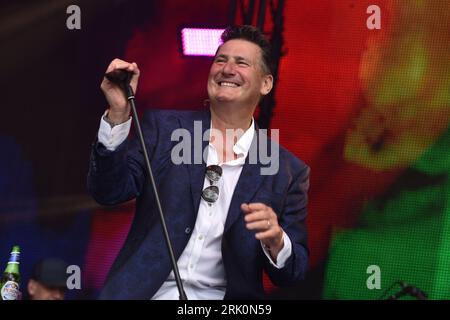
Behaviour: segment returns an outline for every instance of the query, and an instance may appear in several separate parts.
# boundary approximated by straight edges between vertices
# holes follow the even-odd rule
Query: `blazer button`
[[[188,234],[191,232],[191,228],[187,227],[185,230],[185,233]]]

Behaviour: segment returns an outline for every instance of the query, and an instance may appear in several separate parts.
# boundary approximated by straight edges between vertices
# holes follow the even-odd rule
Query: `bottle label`
[[[1,289],[1,296],[2,300],[18,300],[20,296],[19,285],[17,282],[11,281],[7,281],[3,286]]]

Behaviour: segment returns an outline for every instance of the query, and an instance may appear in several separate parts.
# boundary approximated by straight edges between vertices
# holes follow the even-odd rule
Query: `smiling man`
[[[277,148],[278,170],[272,175],[261,175],[262,162],[249,162],[250,155],[261,146],[260,142],[273,143],[266,135],[261,134],[253,118],[253,114],[261,98],[272,90],[273,81],[269,43],[259,30],[251,26],[234,26],[226,29],[222,36],[223,43],[218,49],[210,70],[207,84],[210,106],[207,110],[192,112],[166,111],[150,111],[143,119],[144,134],[169,233],[188,299],[252,299],[265,298],[262,277],[264,269],[277,286],[296,285],[304,277],[308,262],[308,254],[305,221],[307,210],[307,193],[309,186],[309,167],[282,147]],[[88,190],[100,204],[113,205],[136,198],[136,213],[126,241],[111,269],[100,299],[178,299],[178,292],[157,214],[154,198],[144,168],[144,160],[137,141],[128,137],[131,123],[130,106],[118,86],[104,78],[101,87],[110,106],[102,118],[97,140],[93,146],[88,181]],[[171,138],[174,130],[185,129],[193,136],[195,123],[201,123],[203,136],[210,137],[201,143],[206,156],[201,164],[190,163],[176,164],[170,156],[175,143]],[[115,59],[109,65],[107,72],[122,69],[133,73],[131,85],[136,93],[140,73],[137,64]]]

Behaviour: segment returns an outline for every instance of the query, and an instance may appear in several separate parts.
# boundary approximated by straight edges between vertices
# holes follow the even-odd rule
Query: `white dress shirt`
[[[222,259],[221,244],[225,223],[232,196],[239,178],[255,132],[253,118],[252,123],[232,148],[238,159],[220,163],[215,147],[209,142],[207,165],[221,165],[223,172],[217,184],[219,191],[219,197],[214,204],[209,205],[205,200],[201,199],[196,222],[191,236],[186,247],[177,262],[187,297],[191,300],[206,299],[216,300],[224,298],[226,287],[226,280],[225,271]],[[113,151],[127,138],[131,125],[131,118],[125,123],[112,127],[102,118],[98,135],[98,139],[109,151]],[[173,270],[167,279],[151,299],[178,300],[179,296],[174,276]],[[273,266],[277,268],[282,268],[286,261],[290,257],[292,244],[288,236],[284,233],[284,246],[277,256],[276,265],[272,260],[268,251],[261,245],[263,251]],[[210,185],[209,180],[205,177],[204,188]]]

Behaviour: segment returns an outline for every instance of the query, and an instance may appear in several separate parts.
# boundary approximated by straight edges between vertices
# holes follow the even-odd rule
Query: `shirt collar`
[[[250,126],[244,133],[236,143],[233,147],[233,152],[239,157],[246,157],[250,148],[254,136],[255,130],[254,120],[252,116],[252,121]]]
[[[250,126],[233,146],[233,152],[237,155],[237,159],[226,162],[226,164],[231,165],[243,164],[244,163],[254,137],[255,131],[255,127],[254,118],[252,117],[251,125]],[[218,161],[214,157],[210,157],[213,155],[208,155],[208,165],[215,163]],[[209,142],[209,147],[215,150],[214,146]],[[212,121],[210,127],[212,129]]]

